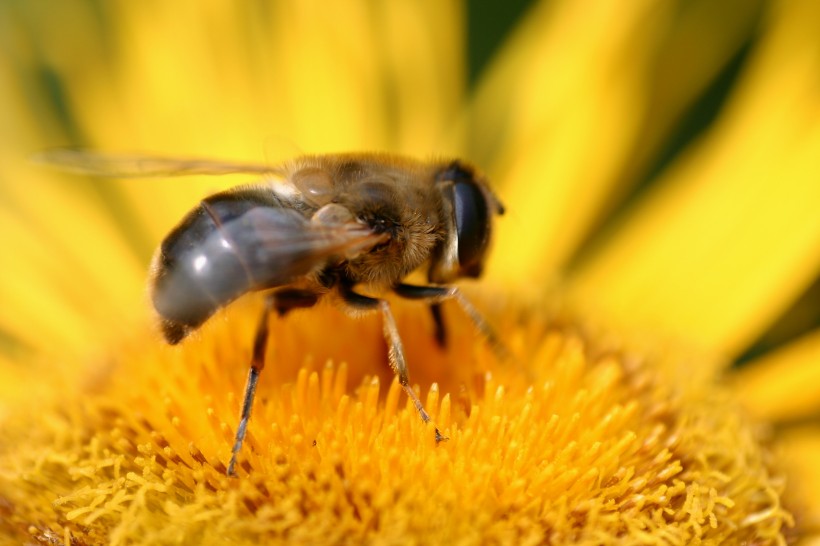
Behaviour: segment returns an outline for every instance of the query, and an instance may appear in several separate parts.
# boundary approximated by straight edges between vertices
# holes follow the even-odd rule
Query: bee
[[[491,239],[493,218],[505,210],[484,179],[473,167],[459,160],[421,161],[395,155],[368,153],[304,156],[274,167],[210,160],[97,154],[89,151],[60,149],[43,153],[39,159],[71,171],[103,176],[133,177],[241,173],[262,175],[261,181],[214,194],[201,200],[164,239],[153,257],[149,281],[150,293],[165,341],[176,345],[207,321],[215,312],[248,292],[265,291],[265,306],[257,326],[239,421],[227,473],[233,475],[245,436],[268,341],[268,318],[273,313],[283,316],[293,309],[311,307],[326,296],[352,313],[380,312],[391,366],[425,424],[431,419],[410,384],[402,342],[388,300],[360,292],[362,285],[378,292],[392,291],[401,297],[427,302],[431,310],[438,342],[443,345],[446,337],[440,306],[446,300],[455,300],[494,349],[501,348],[486,320],[451,282],[462,277],[480,277]],[[426,266],[428,285],[405,284],[405,276]],[[445,439],[435,428],[436,442]]]

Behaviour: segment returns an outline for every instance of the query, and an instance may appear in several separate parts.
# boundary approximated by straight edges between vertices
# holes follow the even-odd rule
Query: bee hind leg
[[[383,325],[383,333],[388,345],[388,356],[391,367],[399,379],[399,383],[413,403],[423,422],[428,423],[431,419],[418,396],[410,385],[408,372],[403,345],[398,329],[389,304],[386,300],[374,298],[357,293],[348,287],[343,287],[340,291],[341,296],[347,304],[357,309],[374,311],[378,309],[382,313]],[[448,439],[435,427],[435,438],[437,443]]]
[[[272,311],[276,311],[280,317],[295,308],[312,307],[318,301],[319,295],[309,291],[294,289],[285,289],[268,295],[265,301],[265,305],[258,322],[254,339],[251,362],[244,393],[240,420],[236,433],[230,461],[227,470],[228,476],[236,476],[235,468],[237,463],[237,456],[241,449],[247,430],[259,377],[265,365],[265,357],[269,335],[269,318]]]

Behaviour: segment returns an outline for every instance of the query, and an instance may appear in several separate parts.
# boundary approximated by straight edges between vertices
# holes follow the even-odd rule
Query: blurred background
[[[751,0],[586,1],[436,2],[141,2],[4,0],[0,6],[0,233],[5,249],[0,276],[0,354],[11,363],[57,347],[83,348],[115,324],[144,313],[144,273],[157,242],[201,196],[250,179],[244,177],[134,180],[94,179],[50,171],[29,161],[33,153],[53,147],[75,146],[107,151],[234,159],[273,163],[301,153],[384,150],[424,157],[459,156],[474,162],[490,177],[511,213],[500,222],[488,283],[543,296],[556,287],[638,328],[653,326],[743,364],[820,327],[820,230],[810,211],[820,211],[818,32],[820,17],[816,3]]]

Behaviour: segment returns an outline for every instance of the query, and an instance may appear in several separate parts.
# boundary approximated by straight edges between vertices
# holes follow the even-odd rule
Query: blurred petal
[[[558,268],[576,249],[600,215],[642,173],[683,109],[735,51],[754,23],[754,5],[746,1],[741,11],[724,2],[663,3],[561,2],[538,2],[482,82],[471,110],[470,155],[493,175],[510,213],[499,226],[498,248],[503,248],[504,260],[489,272],[503,280],[539,278],[543,283],[544,272]],[[704,33],[703,20],[722,23],[705,27],[714,31]],[[687,64],[681,67],[680,56],[687,56]],[[694,40],[699,46],[695,52],[690,48]]]
[[[820,342],[820,331],[816,331],[792,343],[737,370],[732,379],[739,395],[749,411],[762,418],[777,422],[795,420],[820,414]]]
[[[573,281],[573,291],[580,301],[603,310],[621,324],[680,336],[699,346],[735,355],[779,315],[813,280],[820,269],[820,184],[816,183],[820,164],[820,97],[817,92],[817,74],[820,70],[820,38],[815,23],[820,15],[820,4],[806,1],[785,3],[771,14],[769,31],[760,46],[742,86],[717,128],[669,172],[662,187],[644,201],[603,249],[589,260]]]
[[[381,18],[376,22],[380,40],[387,44],[383,52],[368,51],[369,55],[377,54],[388,80],[381,90],[387,100],[381,117],[388,122],[390,148],[424,158],[454,155],[463,150],[460,134],[453,134],[451,127],[463,108],[466,77],[464,43],[464,16],[460,2],[413,1],[404,0],[385,4],[379,12]],[[363,119],[369,121],[373,114],[367,112]]]
[[[628,189],[624,186],[634,182],[644,175],[650,163],[658,161],[658,155],[670,137],[669,133],[676,125],[687,122],[684,116],[686,110],[714,79],[756,30],[764,2],[760,0],[726,0],[719,2],[708,0],[688,0],[677,3],[675,12],[664,21],[668,26],[655,44],[652,61],[646,73],[648,92],[640,139],[635,142],[629,162],[613,190],[622,194]]]
[[[820,428],[815,424],[800,427],[796,427],[781,435],[778,442],[780,455],[785,464],[787,471],[788,494],[791,500],[791,504],[800,507],[799,520],[800,527],[807,530],[806,540],[798,544],[820,544],[820,501],[818,494],[820,487]]]
[[[47,353],[80,350],[102,341],[98,326],[105,323],[109,328],[108,334],[125,330],[134,316],[142,314],[144,274],[115,229],[93,203],[66,192],[58,185],[43,184],[30,194],[33,199],[31,216],[12,215],[0,209],[0,229],[4,235],[4,251],[9,257],[0,269],[0,327],[31,347],[35,347]]]
[[[648,31],[659,14],[649,1],[615,5],[610,2],[542,2],[532,11],[480,89],[473,108],[478,116],[472,155],[503,182],[503,200],[511,214],[499,224],[497,246],[504,249],[503,271],[489,273],[508,277],[531,278],[559,263],[576,245],[593,211],[606,193],[607,184],[624,161],[637,128],[641,90],[636,88],[636,71],[645,64],[651,38]]]

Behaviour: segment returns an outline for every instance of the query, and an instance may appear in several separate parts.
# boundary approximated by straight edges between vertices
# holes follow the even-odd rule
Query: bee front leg
[[[400,283],[393,288],[396,294],[407,299],[422,300],[430,303],[431,307],[439,305],[444,301],[452,299],[456,301],[472,321],[476,328],[500,359],[505,360],[509,357],[509,353],[492,328],[475,306],[467,299],[457,287],[451,286],[419,286]]]
[[[309,291],[294,289],[287,289],[267,295],[265,305],[258,322],[254,340],[250,368],[245,388],[239,424],[236,433],[230,461],[227,470],[228,476],[234,476],[238,453],[240,452],[247,430],[259,377],[265,365],[265,357],[269,335],[269,319],[271,312],[275,310],[280,317],[292,309],[297,308],[312,307],[318,300],[319,296]]]
[[[384,337],[388,344],[388,356],[391,367],[399,379],[399,383],[412,401],[422,420],[427,424],[431,419],[418,396],[410,385],[405,355],[398,329],[389,304],[387,301],[358,294],[348,287],[343,287],[340,293],[346,303],[357,309],[364,310],[374,310],[378,309],[382,312]],[[435,427],[435,438],[437,442],[448,439]]]

